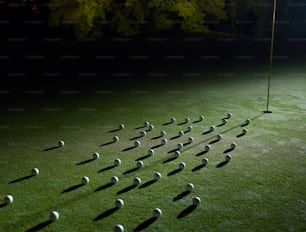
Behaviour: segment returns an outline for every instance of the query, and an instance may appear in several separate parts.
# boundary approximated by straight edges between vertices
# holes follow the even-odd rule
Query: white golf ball
[[[160,134],[162,137],[166,135],[166,131],[162,130],[160,133]]]
[[[199,121],[203,121],[205,117],[202,115],[199,117]]]
[[[196,206],[200,204],[201,202],[201,201],[200,197],[193,197],[192,200],[192,204]]]
[[[190,192],[194,189],[194,185],[192,183],[188,183],[186,186],[186,190],[189,192]]]
[[[134,178],[133,183],[135,185],[139,185],[141,183],[141,179],[139,177],[135,177],[137,178]]]
[[[184,162],[180,162],[179,165],[179,169],[184,169],[186,165]]]
[[[222,119],[223,124],[226,124],[227,123],[227,119],[223,118],[225,119]]]
[[[115,202],[115,206],[116,208],[120,208],[124,206],[124,201],[121,199],[117,199]]]
[[[211,132],[215,130],[215,126],[210,126],[210,130]]]
[[[124,129],[125,127],[125,125],[124,124],[120,124],[119,127],[119,129]]]
[[[184,135],[184,131],[182,130],[181,129],[178,133],[179,136],[183,136]]]
[[[59,219],[59,213],[56,211],[51,211],[50,216],[49,214],[49,218],[51,221],[55,221]]]
[[[13,196],[11,195],[6,195],[4,198],[4,202],[5,204],[9,204],[13,202]]]
[[[192,126],[188,126],[187,129],[188,132],[191,132],[193,128]]]
[[[114,136],[113,138],[113,142],[115,142],[119,141],[119,137],[118,136]]]
[[[180,155],[180,151],[175,151],[175,153],[174,153],[176,158],[178,158]]]
[[[88,184],[89,182],[89,178],[87,176],[83,176],[81,180],[82,182],[82,184]]]
[[[190,118],[188,117],[186,117],[184,121],[186,123],[190,122]]]
[[[232,117],[232,113],[228,113],[227,115],[227,119],[230,119]]]
[[[141,131],[140,134],[142,137],[145,136],[146,136],[146,131]]]
[[[139,147],[141,144],[142,143],[138,140],[137,139],[134,143],[135,148],[136,147]]]
[[[162,146],[163,145],[167,144],[167,139],[165,138],[164,137],[161,141]]]
[[[141,161],[137,161],[137,165],[136,163],[137,168],[140,168],[144,166],[143,162]]]
[[[206,145],[205,148],[206,153],[207,152],[211,150],[211,146],[210,145]]]
[[[244,128],[242,131],[243,134],[246,134],[248,131],[248,129]]]
[[[98,152],[94,152],[93,155],[93,159],[99,159],[100,156]]]
[[[151,124],[147,121],[144,122],[144,127],[146,127],[150,125]]]
[[[184,145],[182,144],[184,143],[178,143],[177,145],[177,149],[182,149]]]
[[[60,147],[63,147],[65,143],[63,142],[65,141],[60,140],[58,143],[59,148]]]
[[[228,161],[230,161],[232,157],[229,153],[228,155],[225,156],[225,160]]]
[[[154,125],[150,125],[149,128],[150,132],[151,131],[154,129]]]
[[[173,116],[170,120],[171,123],[174,123],[176,120],[175,116],[174,118]]]
[[[157,180],[161,178],[161,174],[158,172],[154,173],[154,177],[153,175],[154,180]]]
[[[40,172],[38,168],[33,168],[32,171],[32,175],[34,175],[34,176],[39,174],[39,172]]]
[[[153,149],[149,149],[148,151],[148,155],[152,156],[153,154],[154,156],[154,150]]]
[[[161,216],[162,214],[162,213],[161,209],[157,208],[156,207],[153,211],[153,217],[157,218]]]
[[[114,232],[124,232],[124,228],[121,224],[117,224],[114,228]]]
[[[190,144],[194,142],[194,138],[193,137],[189,137],[188,139],[188,143],[190,143]]]
[[[111,183],[115,184],[119,182],[119,178],[117,176],[113,176],[111,179]]]
[[[231,143],[230,147],[231,149],[235,149],[237,145],[236,143]]]
[[[217,135],[217,140],[221,140],[223,136],[220,134]]]
[[[118,158],[119,159],[115,159],[114,162],[115,165],[118,166],[121,164],[121,160]]]
[[[205,165],[209,162],[208,158],[205,158],[202,160],[202,164]]]

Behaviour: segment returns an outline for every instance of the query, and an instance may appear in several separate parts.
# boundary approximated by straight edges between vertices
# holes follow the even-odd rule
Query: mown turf
[[[306,222],[305,187],[306,170],[305,99],[305,75],[278,68],[272,83],[271,106],[272,114],[261,114],[265,108],[266,78],[263,68],[254,72],[254,66],[248,66],[217,73],[205,73],[200,77],[179,78],[175,81],[150,81],[112,90],[97,87],[98,93],[63,94],[38,101],[12,101],[4,111],[1,117],[0,195],[12,194],[15,198],[12,205],[2,205],[0,209],[0,231],[26,231],[30,229],[42,229],[46,231],[112,231],[116,224],[123,224],[127,232],[144,228],[148,231],[267,231],[304,231]],[[134,145],[133,138],[138,136],[144,121],[150,121],[156,128],[141,139],[141,147],[125,151],[121,151]],[[160,143],[160,139],[154,139],[162,129],[166,131],[167,145],[156,148],[154,156],[146,157],[148,149]],[[174,160],[169,152],[180,142],[185,143],[190,135],[196,140],[182,149],[180,157]],[[225,152],[233,141],[238,146],[232,153],[232,160],[219,168],[215,167],[224,160]],[[212,125],[218,125],[228,112],[234,114],[227,124],[216,128],[214,132],[205,135],[201,134]],[[205,154],[200,154],[208,143],[214,140],[218,133],[224,134],[222,140],[211,145],[212,150]],[[47,223],[50,210],[58,210],[61,219],[54,223]],[[170,140],[180,129],[185,130],[191,124],[194,129],[182,137]],[[162,217],[151,221],[152,210],[157,207],[163,211]],[[21,178],[30,175],[33,167],[38,167],[41,172],[38,176],[22,180]],[[198,195],[202,201],[198,207],[191,208],[191,198]],[[65,147],[46,151],[42,150],[55,146],[60,139],[65,140]],[[121,209],[114,210],[114,203],[117,198],[123,199],[125,204]],[[188,182],[195,184],[195,190],[188,194],[184,194]],[[90,184],[77,187],[84,175],[90,178]],[[144,163],[144,168],[132,171],[140,157]],[[141,185],[131,189],[134,177],[141,177]],[[161,172],[162,178],[155,182],[151,182],[154,172]],[[120,177],[117,185],[108,185],[113,175]],[[100,146],[111,141],[114,135],[120,136],[120,142]],[[162,126],[173,116],[178,120],[174,124]],[[177,172],[178,162],[186,162],[185,169]],[[239,126],[248,118],[253,119],[250,125],[243,127]],[[100,152],[100,159],[91,161],[93,152]],[[126,126],[123,130],[112,132],[121,122]],[[182,125],[176,125],[189,116],[192,122]],[[121,166],[113,167],[115,158],[121,158]],[[237,137],[244,127],[249,130],[245,136]],[[209,158],[209,163],[204,167],[200,166],[203,158]],[[205,121],[193,123],[201,115],[205,115]]]

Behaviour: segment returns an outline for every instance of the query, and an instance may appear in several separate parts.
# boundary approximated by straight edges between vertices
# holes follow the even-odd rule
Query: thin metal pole
[[[270,91],[271,76],[272,70],[273,52],[274,43],[275,25],[276,6],[276,0],[274,0],[273,12],[272,29],[271,43],[270,52],[269,70],[268,87],[267,95],[266,110],[263,112],[267,113],[271,113],[273,112],[269,110]]]

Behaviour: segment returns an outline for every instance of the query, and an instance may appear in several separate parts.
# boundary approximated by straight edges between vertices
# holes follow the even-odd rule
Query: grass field
[[[91,92],[64,91],[50,96],[31,94],[17,96],[2,108],[0,130],[1,137],[0,158],[0,198],[10,193],[14,198],[13,204],[0,206],[0,231],[28,231],[32,230],[55,231],[113,231],[115,224],[122,224],[126,231],[140,230],[157,231],[306,231],[306,127],[305,118],[306,112],[305,71],[303,66],[288,67],[276,62],[273,75],[270,108],[273,114],[262,114],[265,108],[267,76],[266,67],[249,64],[232,66],[224,71],[208,72],[198,69],[199,75],[182,75],[172,79],[154,78],[131,84],[124,80],[121,85],[110,89],[99,85]],[[148,121],[156,127],[141,139],[141,147],[122,151],[134,145],[133,138],[138,136],[144,121]],[[186,143],[189,136],[194,137],[194,142],[183,147],[180,158],[172,159],[173,154],[168,152],[176,148],[178,142]],[[160,143],[161,138],[154,139],[164,129],[168,143],[155,149],[155,155],[147,157],[147,150]],[[232,159],[222,167],[216,168],[226,158],[224,153],[234,141],[237,145],[236,149],[230,152]],[[225,125],[217,126],[213,133],[203,134],[211,125],[219,125],[228,112],[234,114]],[[48,223],[49,213],[56,209],[60,215],[59,221]],[[201,154],[207,144],[214,141],[217,134],[224,135],[220,141],[212,144],[209,152]],[[191,125],[194,129],[180,138],[170,139]],[[152,210],[157,207],[162,210],[162,217],[152,220]],[[25,179],[34,167],[40,168],[40,175]],[[44,151],[43,150],[57,145],[58,140],[65,140],[65,147]],[[124,199],[124,207],[115,210],[115,199]],[[186,183],[193,183],[195,187],[193,191],[185,195]],[[141,177],[142,183],[138,186],[131,188],[134,177]],[[196,207],[191,207],[194,196],[199,196],[202,202]],[[89,176],[89,185],[79,186],[82,176]],[[120,179],[116,185],[107,185],[115,174]],[[162,176],[157,182],[152,181],[154,172],[160,172]],[[133,170],[140,158],[145,165],[137,170]],[[114,168],[113,163],[116,158],[121,158],[122,164]],[[100,152],[100,159],[92,160],[92,152]],[[120,123],[125,123],[125,129],[113,132]],[[104,145],[112,140],[113,136],[119,136],[119,142]],[[177,171],[179,162],[186,162],[184,170]],[[164,125],[172,116],[177,119],[174,124]],[[205,157],[210,161],[205,167],[199,167]],[[200,115],[206,116],[202,122],[193,123]],[[238,137],[243,128],[248,128],[248,134]],[[178,125],[186,117],[190,117],[190,123]],[[247,118],[252,119],[248,126],[240,126]],[[9,95],[2,94],[2,99],[10,99]]]

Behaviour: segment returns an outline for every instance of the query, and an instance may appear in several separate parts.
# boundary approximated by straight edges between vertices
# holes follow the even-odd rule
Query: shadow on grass
[[[114,141],[109,141],[111,142],[106,142],[106,143],[99,145],[101,146],[105,146],[110,145],[116,142]]]
[[[116,128],[118,129],[109,130],[108,133],[112,133],[117,132],[121,130],[120,128]]]
[[[6,207],[8,204],[4,203],[1,203],[0,206],[0,208]]]
[[[135,167],[135,168],[130,169],[122,173],[125,175],[136,171],[140,169],[139,167]]]
[[[136,146],[132,146],[127,148],[126,148],[121,151],[123,152],[128,151],[136,148]]]
[[[80,162],[76,164],[78,166],[86,164],[91,162],[95,160],[95,159],[92,158],[92,159],[85,160]]]
[[[202,164],[200,165],[199,165],[193,168],[192,171],[193,172],[198,171],[205,167],[206,165],[207,164]]]
[[[163,164],[170,162],[177,159],[179,157],[174,157],[176,156],[172,157],[171,157],[163,161]]]
[[[47,151],[57,149],[61,147],[59,146],[54,146],[41,150],[43,151]]]
[[[147,155],[140,157],[134,160],[136,161],[143,160],[148,158],[152,155]]]
[[[105,171],[110,170],[116,167],[116,165],[111,165],[109,166],[104,168],[98,171],[97,173],[100,173]]]
[[[218,138],[215,139],[208,143],[210,144],[214,144],[220,141],[220,139],[216,139]]]
[[[184,169],[179,168],[177,169],[176,169],[168,173],[167,176],[172,176],[182,171]]]
[[[217,164],[216,167],[216,168],[220,168],[224,166],[228,163],[230,162],[226,160],[224,161],[223,161]]]
[[[100,214],[96,217],[92,220],[94,221],[97,221],[107,217],[119,210],[119,209],[118,207],[114,207],[114,208],[109,209],[104,212]]]
[[[246,133],[241,133],[236,136],[238,138],[242,137],[246,135]]]
[[[209,134],[213,132],[213,130],[208,130],[206,131],[205,131],[201,134],[204,135]]]
[[[85,185],[83,184],[79,184],[72,186],[62,191],[62,193],[65,193],[70,192],[79,188]]]
[[[156,136],[152,138],[150,139],[153,140],[154,140],[162,138],[164,136],[158,135],[160,136]]]
[[[150,180],[146,182],[139,186],[139,189],[145,188],[155,183],[156,182],[158,181],[154,179],[152,180]]]
[[[180,135],[177,135],[172,137],[169,139],[172,140],[182,137]]]
[[[184,125],[188,123],[187,121],[184,121],[177,124],[179,126]]]
[[[140,126],[133,129],[137,130],[146,128],[146,126],[145,126]]]
[[[43,222],[27,230],[26,232],[33,232],[38,231],[44,228],[50,224],[54,222],[52,220],[48,220],[48,221]]]
[[[135,137],[128,139],[131,141],[139,139],[143,137],[144,136],[138,135],[140,136],[135,136]]]
[[[189,191],[185,191],[179,194],[173,198],[173,201],[177,201],[183,198],[192,192]]]
[[[9,184],[11,184],[23,181],[34,177],[36,175],[27,175],[29,176],[25,176],[14,180],[9,182]]]
[[[133,231],[136,232],[141,231],[145,229],[157,220],[157,219],[156,217],[152,217],[148,219],[143,222],[136,227]]]
[[[108,183],[106,184],[105,184],[101,186],[96,189],[95,188],[95,192],[101,191],[106,189],[116,184],[112,183]]]
[[[196,205],[191,205],[189,206],[178,214],[177,218],[180,219],[187,216],[188,215],[194,211],[197,207]]]
[[[173,153],[180,150],[178,148],[177,149],[176,147],[175,149],[173,149],[167,152],[168,154]]]
[[[221,127],[225,125],[226,123],[227,122],[223,122],[215,126],[217,127]]]
[[[121,190],[117,192],[117,195],[125,193],[132,190],[133,189],[137,187],[137,185],[133,185],[135,184],[131,185],[122,189]]]
[[[225,153],[223,154],[228,153],[234,150],[236,148],[230,148],[226,149],[223,153]]]
[[[205,151],[202,151],[196,154],[195,156],[200,156],[205,154],[209,152],[207,150],[203,150]]]
[[[193,124],[201,122],[202,120],[199,119],[194,121],[191,123],[195,123]]]
[[[165,144],[158,144],[153,146],[149,149],[155,149],[163,146]]]
[[[169,121],[170,122],[166,122],[161,125],[164,126],[165,126],[173,124],[173,122]]]

